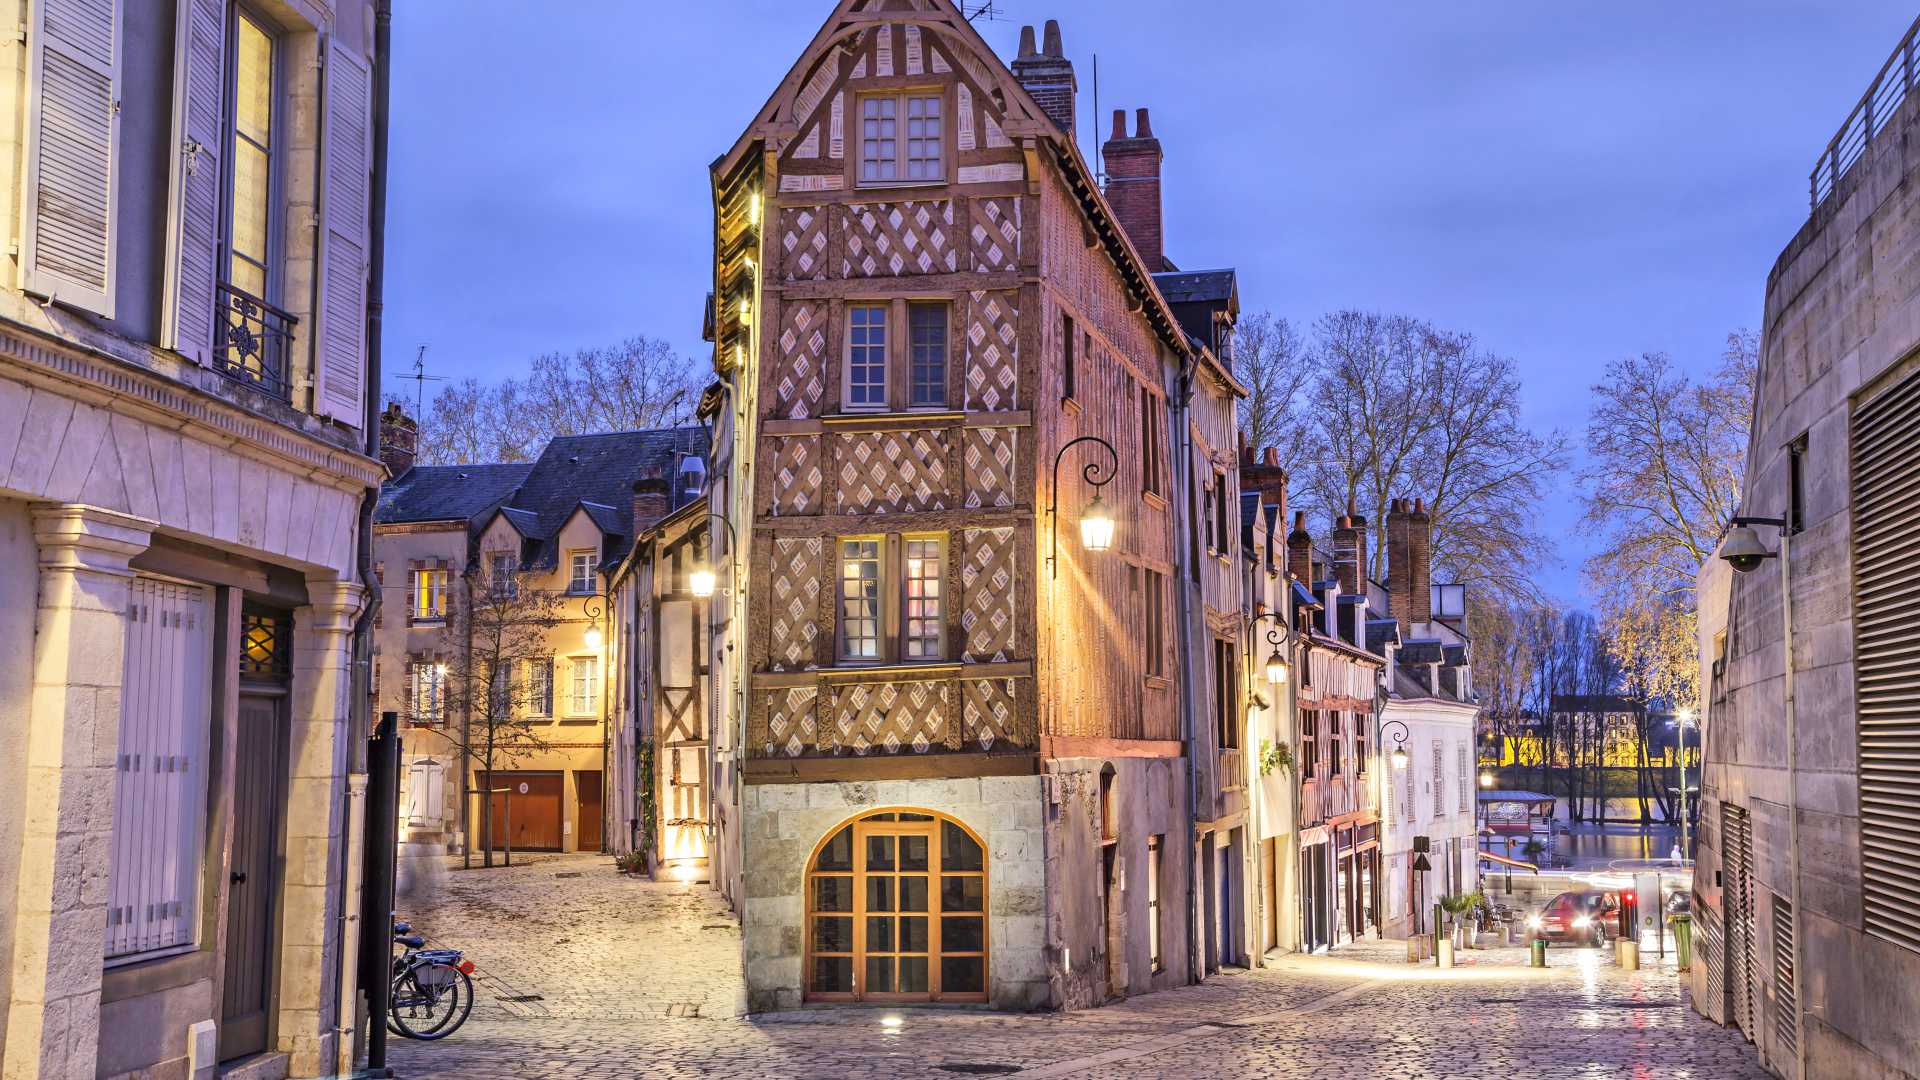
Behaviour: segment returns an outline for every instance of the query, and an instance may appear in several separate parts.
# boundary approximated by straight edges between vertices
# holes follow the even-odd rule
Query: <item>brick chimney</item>
[[[1388,567],[1388,586],[1392,611],[1399,624],[1402,639],[1411,639],[1414,625],[1431,622],[1431,523],[1423,502],[1396,499],[1391,502],[1387,520]]]
[[[1416,623],[1431,622],[1431,520],[1423,500],[1416,499],[1409,517],[1410,593],[1411,620]]]
[[[1253,491],[1261,492],[1261,505],[1281,507],[1281,519],[1286,519],[1288,473],[1280,466],[1277,450],[1269,446],[1256,462],[1251,456],[1250,450],[1245,454],[1239,472],[1239,487],[1242,492]]]
[[[1287,568],[1292,577],[1312,588],[1312,538],[1306,527],[1306,513],[1302,511],[1296,513],[1292,529],[1287,536]]]
[[[659,469],[648,469],[635,481],[633,506],[634,522],[634,536],[639,536],[671,511],[671,481]]]
[[[1130,137],[1127,131],[1125,110],[1115,110],[1112,136],[1102,149],[1107,175],[1105,194],[1124,230],[1146,263],[1148,271],[1156,273],[1173,269],[1164,257],[1161,167],[1164,155],[1159,140],[1153,136],[1148,108],[1137,109],[1136,129]]]
[[[1350,500],[1348,510],[1348,515],[1355,533],[1356,587],[1354,591],[1363,595],[1367,592],[1370,575],[1370,540],[1369,519],[1357,512],[1355,504]]]
[[[391,402],[382,413],[380,419],[380,457],[394,479],[400,477],[414,466],[417,455],[418,429],[416,421],[405,413],[398,402]]]
[[[1333,554],[1336,578],[1343,594],[1356,594],[1359,590],[1359,573],[1357,561],[1356,531],[1350,516],[1343,515],[1336,520],[1333,532]]]
[[[1015,78],[1062,131],[1071,137],[1075,134],[1077,81],[1073,65],[1064,55],[1060,27],[1055,19],[1046,22],[1043,48],[1036,51],[1034,27],[1023,25],[1019,54],[1011,67]]]

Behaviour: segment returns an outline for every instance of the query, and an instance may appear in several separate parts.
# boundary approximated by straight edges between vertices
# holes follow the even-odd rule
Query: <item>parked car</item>
[[[1599,948],[1605,946],[1617,929],[1620,912],[1620,900],[1617,893],[1599,890],[1574,890],[1559,894],[1538,913],[1527,920],[1531,936],[1549,943],[1581,944]]]

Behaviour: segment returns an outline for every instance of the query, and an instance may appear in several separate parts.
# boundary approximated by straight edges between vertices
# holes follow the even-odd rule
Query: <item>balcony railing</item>
[[[296,317],[261,300],[221,282],[217,287],[218,322],[216,326],[215,367],[222,375],[270,394],[277,398],[290,401],[292,388],[289,370],[290,340]]]
[[[1908,31],[1816,163],[1810,178],[1811,209],[1816,210],[1837,188],[1841,179],[1866,150],[1873,139],[1892,118],[1915,84],[1916,49],[1920,47],[1920,19]]]

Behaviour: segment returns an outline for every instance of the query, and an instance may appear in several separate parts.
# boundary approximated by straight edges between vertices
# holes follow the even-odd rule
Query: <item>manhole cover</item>
[[[504,997],[499,1000],[511,1003],[530,1003],[544,1000],[543,995],[535,994]]]
[[[974,1075],[1007,1075],[1021,1072],[1021,1067],[996,1063],[947,1063],[937,1066],[938,1070],[951,1073]]]

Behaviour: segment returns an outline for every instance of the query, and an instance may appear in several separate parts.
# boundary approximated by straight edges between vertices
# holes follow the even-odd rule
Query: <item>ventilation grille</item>
[[[1751,819],[1746,809],[1722,802],[1723,886],[1724,931],[1727,961],[1725,975],[1729,1006],[1729,1018],[1751,1041],[1755,1041],[1755,937],[1754,894],[1750,873],[1753,865]]]
[[[1777,1043],[1784,1053],[1794,1053],[1797,1041],[1796,1002],[1794,983],[1794,914],[1790,901],[1776,896],[1773,905],[1773,937],[1775,1000],[1775,1032]]]
[[[1863,919],[1866,932],[1920,952],[1920,571],[1920,457],[1913,448],[1920,440],[1920,371],[1885,392],[1855,408],[1852,419],[1851,452],[1854,516],[1854,603]]]

